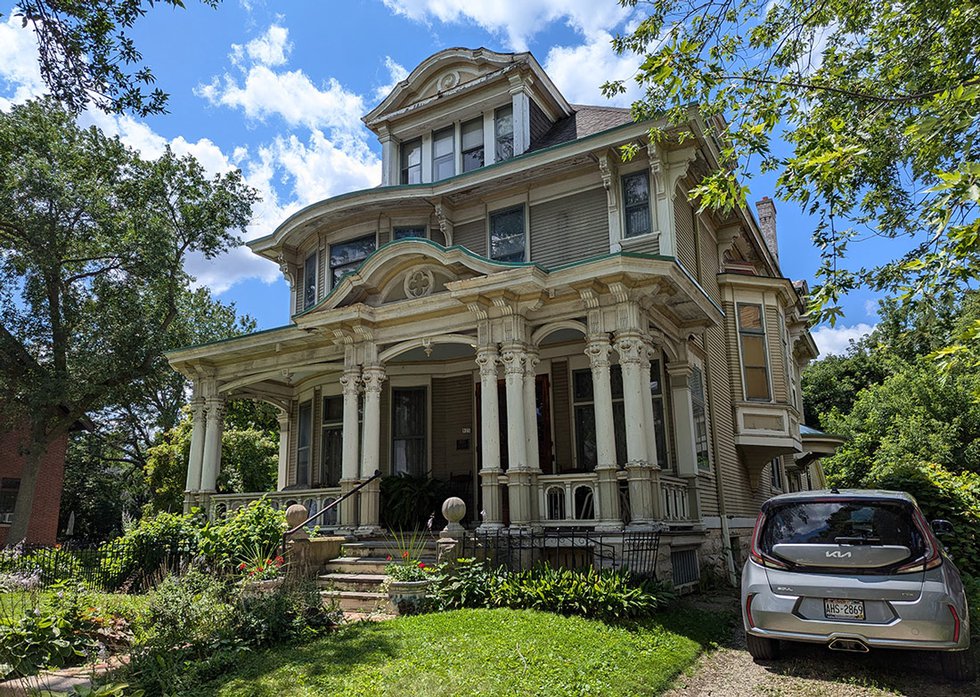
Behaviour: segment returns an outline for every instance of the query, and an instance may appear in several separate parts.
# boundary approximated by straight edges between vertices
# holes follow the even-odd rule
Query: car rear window
[[[848,544],[897,545],[907,547],[915,557],[925,552],[921,534],[914,523],[910,506],[900,502],[853,500],[829,501],[802,501],[786,503],[769,509],[760,538],[760,547],[764,553],[772,555],[774,544]]]

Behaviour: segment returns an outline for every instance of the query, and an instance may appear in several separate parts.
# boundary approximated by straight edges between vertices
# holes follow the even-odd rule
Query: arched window
[[[575,512],[575,518],[580,520],[585,519],[595,519],[594,502],[594,494],[592,488],[586,485],[581,485],[576,487],[574,492]]]
[[[563,488],[556,486],[548,487],[546,494],[547,504],[547,514],[549,520],[564,520],[566,517],[565,502],[565,494]]]

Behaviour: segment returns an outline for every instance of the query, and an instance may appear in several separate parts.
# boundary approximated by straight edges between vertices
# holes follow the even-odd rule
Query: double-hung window
[[[501,262],[524,262],[526,258],[526,245],[524,205],[496,212],[490,214],[489,223],[489,240],[490,258]]]
[[[12,520],[20,485],[20,479],[16,478],[2,478],[0,481],[0,524],[10,524]]]
[[[513,111],[512,106],[508,106],[497,109],[494,116],[495,156],[495,162],[499,162],[511,159],[514,155],[514,134]]]
[[[625,226],[624,237],[632,237],[651,233],[649,176],[645,171],[622,176],[622,182]]]
[[[299,424],[297,439],[297,457],[296,484],[300,486],[308,486],[312,453],[312,401],[307,401],[300,404],[298,416]]]
[[[324,396],[322,402],[321,447],[320,451],[318,473],[316,483],[323,487],[334,487],[339,485],[341,474],[343,451],[343,396]]]
[[[427,228],[424,226],[404,226],[394,227],[393,232],[393,239],[398,240],[412,238],[427,238]]]
[[[663,469],[669,469],[666,433],[665,412],[666,414],[663,384],[662,365],[660,359],[651,361],[651,397],[653,404],[653,409],[656,450],[658,464]]]
[[[485,163],[484,150],[484,126],[482,116],[461,124],[461,139],[462,169],[464,173],[483,167]]]
[[[329,258],[332,287],[336,286],[344,276],[354,271],[376,248],[376,236],[372,234],[364,237],[331,245]]]
[[[452,126],[433,133],[432,160],[433,181],[438,181],[455,175],[455,146],[454,142],[455,128]]]
[[[704,376],[702,369],[698,366],[694,366],[689,381],[693,414],[695,447],[698,469],[707,470],[710,466],[707,405]]]
[[[778,457],[772,460],[770,464],[771,485],[773,489],[781,491],[783,490],[782,474],[782,459]]]
[[[422,182],[422,141],[420,138],[402,144],[401,149],[401,184],[417,184]]]
[[[745,396],[746,400],[769,401],[771,396],[768,373],[766,337],[761,304],[738,303],[737,314]]]
[[[427,405],[427,391],[426,387],[396,388],[391,390],[392,406],[392,469],[394,474],[407,474],[413,476],[425,476],[427,471],[426,449]]]
[[[315,252],[306,257],[304,265],[303,290],[303,310],[307,309],[315,304],[317,292],[317,278],[318,254]]]
[[[572,374],[573,401],[576,441],[577,470],[592,470],[599,464],[617,464],[626,462],[626,445],[625,418],[622,375],[620,365],[610,365],[610,376],[613,412],[613,425],[616,447],[616,463],[599,463],[597,453],[597,431],[595,417],[594,395],[591,369],[574,370]]]

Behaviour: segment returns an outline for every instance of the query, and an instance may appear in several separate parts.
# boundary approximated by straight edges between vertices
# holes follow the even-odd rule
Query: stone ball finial
[[[286,511],[285,515],[287,524],[287,529],[292,529],[302,524],[308,519],[309,515],[308,509],[302,504],[297,503],[289,506]],[[307,539],[308,535],[303,529],[293,534],[293,539]]]
[[[442,532],[443,537],[457,539],[463,535],[464,530],[460,522],[466,514],[466,505],[464,501],[458,497],[450,497],[445,500],[442,506],[442,514],[448,522],[447,526]]]

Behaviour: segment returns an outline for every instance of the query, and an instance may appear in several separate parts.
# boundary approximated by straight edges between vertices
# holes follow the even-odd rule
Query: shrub
[[[412,476],[405,473],[381,478],[380,487],[382,525],[392,530],[414,530],[430,527],[433,521],[439,523],[441,506],[446,497],[446,485],[440,481],[424,477]]]
[[[649,616],[670,597],[669,592],[653,583],[635,583],[627,571],[586,569],[574,570],[541,565],[525,571],[513,573],[468,560],[460,560],[454,568],[437,576],[431,595],[434,605],[441,609],[465,607],[501,607],[534,609],[565,615],[576,615],[608,621],[619,621]]]
[[[271,591],[252,590],[247,584],[243,588],[239,600],[239,609],[234,630],[236,635],[246,640],[250,647],[263,647],[298,639],[307,639],[337,625],[342,617],[342,613],[325,607],[317,584],[311,580],[295,580],[287,577],[283,579],[283,583]]]
[[[192,557],[197,554],[200,542],[200,524],[196,516],[167,513],[161,513],[151,516],[147,516],[131,527],[118,539],[104,544],[99,548],[102,554],[100,571],[108,589],[116,589],[127,583],[144,584],[145,580],[164,569],[171,569],[179,559]]]
[[[274,509],[268,501],[263,498],[231,513],[224,519],[208,523],[200,533],[200,551],[205,558],[217,567],[229,570],[252,557],[256,549],[265,550],[273,550],[279,544],[286,529],[285,512]]]

